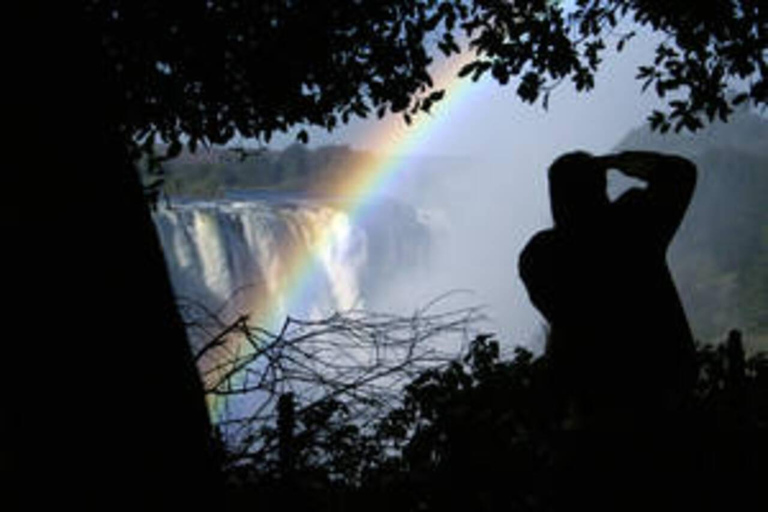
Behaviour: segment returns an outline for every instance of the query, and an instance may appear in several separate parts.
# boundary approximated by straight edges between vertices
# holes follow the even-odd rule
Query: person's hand
[[[595,158],[605,170],[615,169],[629,176],[642,179],[647,179],[650,174],[666,160],[671,157],[658,153],[646,151],[625,151],[619,153],[606,155]]]

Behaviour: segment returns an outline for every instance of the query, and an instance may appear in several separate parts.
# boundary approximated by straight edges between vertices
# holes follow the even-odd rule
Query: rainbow
[[[334,179],[322,184],[322,195],[345,198],[343,209],[353,224],[359,222],[370,213],[377,198],[388,191],[412,166],[412,159],[415,152],[427,142],[434,133],[449,122],[449,117],[469,94],[473,82],[469,79],[458,78],[458,71],[474,57],[468,51],[457,56],[443,60],[432,75],[435,88],[445,90],[445,95],[441,101],[434,105],[431,112],[417,114],[409,126],[401,117],[395,122],[380,122],[379,127],[366,142],[366,146],[376,148],[374,153],[367,153],[363,159],[353,159],[347,167],[334,172]],[[250,298],[249,323],[273,330],[279,330],[283,323],[285,311],[300,310],[300,305],[310,303],[318,272],[317,255],[328,249],[334,238],[334,225],[323,227],[316,235],[313,250],[309,251],[304,248],[285,248],[280,259],[282,282],[277,295],[281,296],[280,305],[268,297],[274,294],[261,294]],[[208,402],[213,421],[217,421],[222,413],[223,400],[214,400]]]

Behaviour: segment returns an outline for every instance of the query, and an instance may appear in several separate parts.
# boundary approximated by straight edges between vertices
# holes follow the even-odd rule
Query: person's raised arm
[[[637,221],[647,228],[650,235],[655,238],[665,249],[670,242],[683,218],[692,197],[696,181],[696,166],[690,161],[680,156],[641,151],[628,151],[598,158],[607,169],[616,169],[626,175],[647,182],[646,190],[633,192],[636,199],[633,204]]]

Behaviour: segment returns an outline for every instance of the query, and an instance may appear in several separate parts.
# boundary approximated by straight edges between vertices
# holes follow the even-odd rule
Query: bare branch
[[[218,324],[220,329],[196,350],[195,359],[200,368],[206,393],[218,412],[215,423],[237,447],[233,449],[235,459],[263,456],[275,448],[274,441],[262,435],[263,428],[275,426],[277,397],[289,391],[296,396],[296,417],[300,418],[331,403],[343,403],[347,419],[359,425],[371,425],[388,413],[399,401],[403,385],[424,370],[441,366],[454,359],[473,335],[472,326],[483,318],[481,308],[473,307],[439,311],[449,293],[406,316],[355,310],[335,313],[323,319],[305,320],[288,317],[278,332],[272,332],[260,326],[249,325],[247,315],[241,315],[228,324],[220,320],[215,313],[198,317],[207,318],[207,327]],[[455,351],[448,350],[447,343],[454,343]]]

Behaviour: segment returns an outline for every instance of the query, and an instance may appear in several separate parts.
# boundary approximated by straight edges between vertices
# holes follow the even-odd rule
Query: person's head
[[[555,226],[566,227],[592,221],[600,217],[609,203],[607,192],[607,178],[605,169],[587,152],[573,152],[561,156],[554,161],[548,170],[550,198],[552,213]]]

